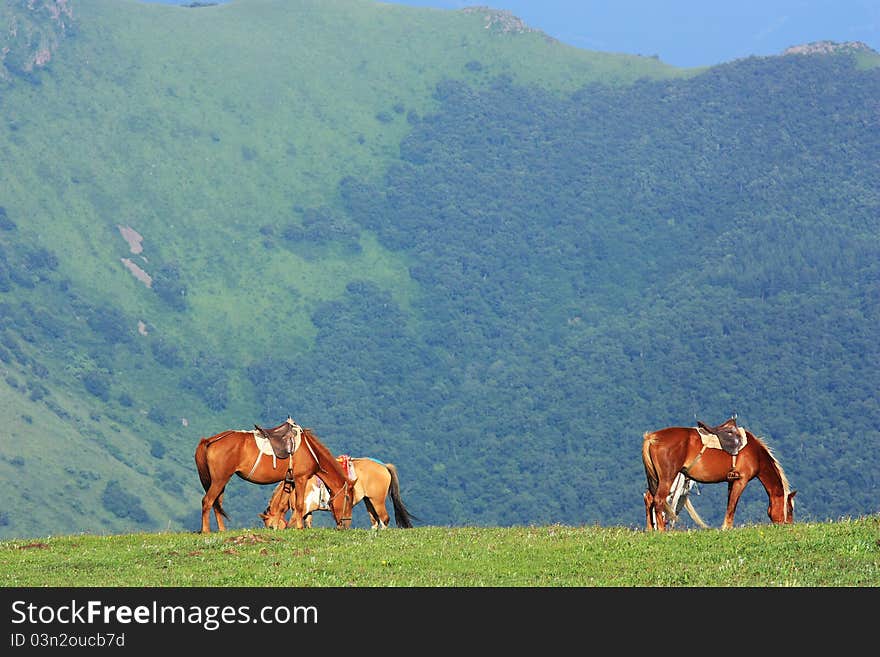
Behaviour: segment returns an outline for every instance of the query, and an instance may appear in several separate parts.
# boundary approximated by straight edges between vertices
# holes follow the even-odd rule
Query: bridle
[[[352,495],[350,491],[351,486],[348,480],[346,480],[342,487],[328,499],[331,505],[333,501],[340,493],[344,493],[345,497],[345,503],[341,513],[345,514],[347,505],[348,507],[349,513],[353,507],[351,503]],[[341,524],[341,522],[353,520],[351,515],[342,517],[337,519],[337,524]]]

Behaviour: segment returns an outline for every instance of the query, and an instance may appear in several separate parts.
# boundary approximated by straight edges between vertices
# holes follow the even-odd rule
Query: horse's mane
[[[236,433],[240,433],[240,430],[226,430],[222,432],[213,436],[201,439],[208,445],[212,444],[231,434]]]
[[[780,477],[783,486],[784,494],[787,497],[790,490],[790,483],[782,466],[776,457],[771,447],[767,444],[766,440],[753,434],[747,430],[749,439],[753,440],[764,449],[778,473]]]
[[[319,465],[324,469],[328,463],[342,479],[344,481],[348,481],[348,475],[342,467],[328,447],[321,442],[309,428],[302,428],[303,435],[303,439],[307,439],[314,450],[319,459]]]

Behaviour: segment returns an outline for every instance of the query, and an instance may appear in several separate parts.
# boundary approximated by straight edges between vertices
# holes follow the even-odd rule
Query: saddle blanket
[[[350,456],[351,455],[343,454],[336,457],[337,461],[339,462],[349,479],[353,480],[357,478],[356,477],[353,460]]]
[[[260,452],[265,455],[274,456],[274,452],[272,448],[269,440],[258,431],[250,431],[254,437],[257,446]]]
[[[277,458],[269,440],[260,432],[256,430],[249,431],[254,437],[255,442],[261,455],[271,456],[273,460],[273,469],[277,468]],[[293,451],[295,452],[299,445],[302,437],[297,433],[294,440]],[[260,456],[258,456],[259,461]]]
[[[706,447],[718,449],[723,449],[723,448],[717,435],[710,433],[699,427],[695,427],[700,435],[702,442]],[[739,436],[739,440],[737,445],[731,453],[735,455],[744,448],[747,443],[747,435],[745,431],[742,427],[737,427],[737,432]]]

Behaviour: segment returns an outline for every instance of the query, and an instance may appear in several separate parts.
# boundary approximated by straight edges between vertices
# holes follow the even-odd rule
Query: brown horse
[[[234,474],[247,481],[258,484],[268,484],[292,479],[297,500],[304,500],[306,484],[309,478],[317,474],[331,491],[329,505],[338,529],[350,528],[355,482],[350,479],[330,450],[314,436],[310,429],[301,428],[289,418],[287,422],[299,438],[284,459],[262,452],[257,443],[257,437],[262,431],[228,430],[207,438],[202,438],[196,448],[194,457],[205,494],[202,500],[202,533],[210,533],[210,512],[213,507],[219,531],[225,531],[224,518],[229,518],[221,505],[227,483]],[[303,509],[301,501],[294,510],[294,521],[297,527],[302,528]],[[277,432],[283,428],[283,424],[268,432]]]
[[[745,429],[746,443],[736,454],[735,463],[738,478],[730,479],[732,455],[721,448],[705,446],[697,427],[669,427],[652,432],[646,432],[643,437],[642,458],[647,480],[648,490],[644,496],[646,508],[646,530],[666,531],[667,521],[676,517],[675,510],[668,504],[673,481],[680,472],[688,479],[701,483],[728,483],[727,506],[722,529],[732,528],[738,502],[748,482],[756,476],[765,489],[769,500],[768,515],[773,524],[788,524],[793,522],[795,491],[791,491],[785,472],[769,447],[764,441]]]
[[[414,517],[409,512],[401,499],[398,473],[394,464],[382,462],[371,458],[360,457],[350,459],[356,476],[353,501],[355,506],[363,500],[373,529],[386,529],[390,523],[390,516],[386,508],[386,499],[390,495],[393,505],[396,525],[401,528],[411,528]],[[258,515],[263,519],[265,527],[276,529],[286,528],[289,524],[285,518],[287,513],[294,510],[295,492],[287,482],[281,482],[275,489],[264,512]],[[317,477],[310,477],[305,490],[303,524],[311,528],[312,512],[318,510],[328,510],[327,501],[328,492]]]

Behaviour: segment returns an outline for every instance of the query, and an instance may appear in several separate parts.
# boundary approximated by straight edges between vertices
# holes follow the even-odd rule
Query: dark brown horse
[[[401,499],[398,471],[394,464],[386,463],[367,457],[350,458],[356,476],[353,502],[355,506],[363,500],[373,529],[386,529],[390,523],[390,515],[386,507],[386,500],[390,496],[393,506],[396,526],[402,528],[411,528],[413,518]],[[288,512],[293,510],[296,497],[290,484],[282,480],[275,489],[264,512],[259,514],[267,528],[283,529],[289,526],[286,516]],[[304,502],[304,524],[311,528],[311,513],[318,510],[328,510],[327,501],[328,492],[323,487],[318,477],[311,477],[307,483]]]
[[[350,479],[330,450],[314,436],[310,429],[300,427],[289,418],[287,422],[298,435],[295,448],[283,459],[261,451],[256,440],[262,431],[228,430],[207,438],[202,438],[196,448],[194,457],[205,494],[202,500],[202,533],[210,533],[210,512],[213,507],[219,531],[225,531],[224,518],[229,518],[221,506],[226,486],[233,474],[255,484],[272,484],[286,479],[294,481],[297,502],[293,518],[296,528],[303,528],[303,503],[307,480],[314,475],[320,477],[330,492],[330,510],[339,529],[350,527],[355,481]],[[267,432],[278,432],[284,428],[283,424]]]
[[[745,429],[746,443],[736,454],[735,465],[739,478],[730,479],[732,455],[721,448],[705,446],[699,430],[695,427],[668,427],[657,431],[647,432],[643,436],[642,457],[648,489],[645,496],[647,530],[666,531],[667,521],[677,516],[669,504],[670,491],[676,476],[681,473],[691,480],[701,483],[728,483],[727,506],[722,529],[733,528],[734,516],[738,502],[750,479],[758,478],[769,497],[768,516],[773,524],[788,524],[793,522],[795,491],[790,490],[790,485],[783,469],[769,447],[764,441]]]

